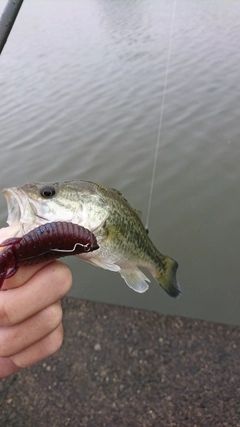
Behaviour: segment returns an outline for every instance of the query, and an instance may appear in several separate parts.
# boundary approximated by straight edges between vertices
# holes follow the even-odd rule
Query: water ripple
[[[77,177],[97,181],[122,190],[134,206],[146,213],[161,105],[173,2],[137,1],[126,2],[121,1],[73,0],[29,0],[23,7],[1,58],[0,67],[0,110],[1,180],[2,187],[11,186],[29,181],[65,179]],[[226,322],[240,323],[239,310],[234,311],[237,288],[239,240],[236,236],[240,213],[239,188],[240,50],[240,35],[239,30],[240,4],[238,0],[208,1],[184,0],[177,5],[167,94],[150,220],[150,230],[156,244],[162,250],[180,261],[180,276],[185,295],[175,306],[153,285],[146,299],[129,292],[120,281],[115,298],[109,290],[113,285],[108,272],[104,277],[102,300],[142,307],[168,313],[199,317]],[[73,293],[95,299],[94,270],[92,284],[89,283],[89,272],[81,264],[81,289],[74,288]],[[0,216],[3,226],[6,216],[5,203],[2,197]],[[206,300],[214,303],[214,310],[207,304]],[[79,279],[77,267],[73,274]],[[226,304],[226,291],[229,295]]]

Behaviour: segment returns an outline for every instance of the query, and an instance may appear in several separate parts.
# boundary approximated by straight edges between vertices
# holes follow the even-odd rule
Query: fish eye
[[[52,186],[45,186],[41,188],[40,191],[41,196],[45,198],[52,198],[56,193],[56,191],[54,187]]]

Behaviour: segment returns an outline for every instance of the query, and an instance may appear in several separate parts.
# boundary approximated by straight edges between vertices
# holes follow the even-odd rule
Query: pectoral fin
[[[120,267],[114,263],[109,260],[108,260],[101,258],[96,257],[90,258],[84,258],[81,253],[81,255],[79,257],[84,259],[86,261],[98,267],[115,272],[119,272],[120,271]]]
[[[139,269],[131,270],[127,270],[121,269],[120,272],[121,277],[122,277],[130,288],[139,293],[142,293],[146,291],[149,287],[149,286],[146,282],[146,281],[150,282],[150,281]]]

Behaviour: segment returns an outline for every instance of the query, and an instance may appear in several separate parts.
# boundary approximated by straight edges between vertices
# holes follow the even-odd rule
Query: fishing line
[[[159,125],[157,139],[154,159],[153,166],[149,197],[146,224],[146,231],[148,231],[150,212],[152,202],[153,190],[155,180],[157,163],[158,156],[161,138],[161,134],[163,121],[164,110],[167,91],[170,65],[171,52],[172,48],[173,33],[174,29],[176,12],[177,0],[174,0],[171,25],[169,41],[167,55],[166,67],[165,72],[164,83],[162,95],[162,101],[160,111]]]

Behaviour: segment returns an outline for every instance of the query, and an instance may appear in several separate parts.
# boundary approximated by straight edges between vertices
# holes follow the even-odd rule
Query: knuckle
[[[7,357],[11,356],[12,352],[12,348],[11,341],[9,335],[3,332],[0,337],[0,356],[3,357]]]
[[[51,356],[58,351],[62,344],[63,340],[63,327],[61,323],[57,329],[56,329],[45,338],[19,353],[18,353],[11,357],[11,359],[17,367],[23,368],[31,366],[34,364]]]
[[[49,326],[50,324],[51,329],[55,329],[58,327],[62,320],[62,310],[61,306],[58,302],[48,307],[46,310],[47,320]]]
[[[49,346],[48,350],[50,356],[51,355],[57,352],[60,348],[63,342],[64,332],[62,325],[60,325],[60,327],[55,330],[51,335],[49,338]]]
[[[3,326],[12,326],[15,324],[14,319],[15,318],[12,318],[10,311],[7,305],[7,298],[6,300],[3,296],[0,306],[0,325]]]
[[[54,279],[58,284],[60,296],[61,299],[70,289],[72,284],[72,276],[71,272],[68,267],[60,262],[55,262],[54,271]]]

